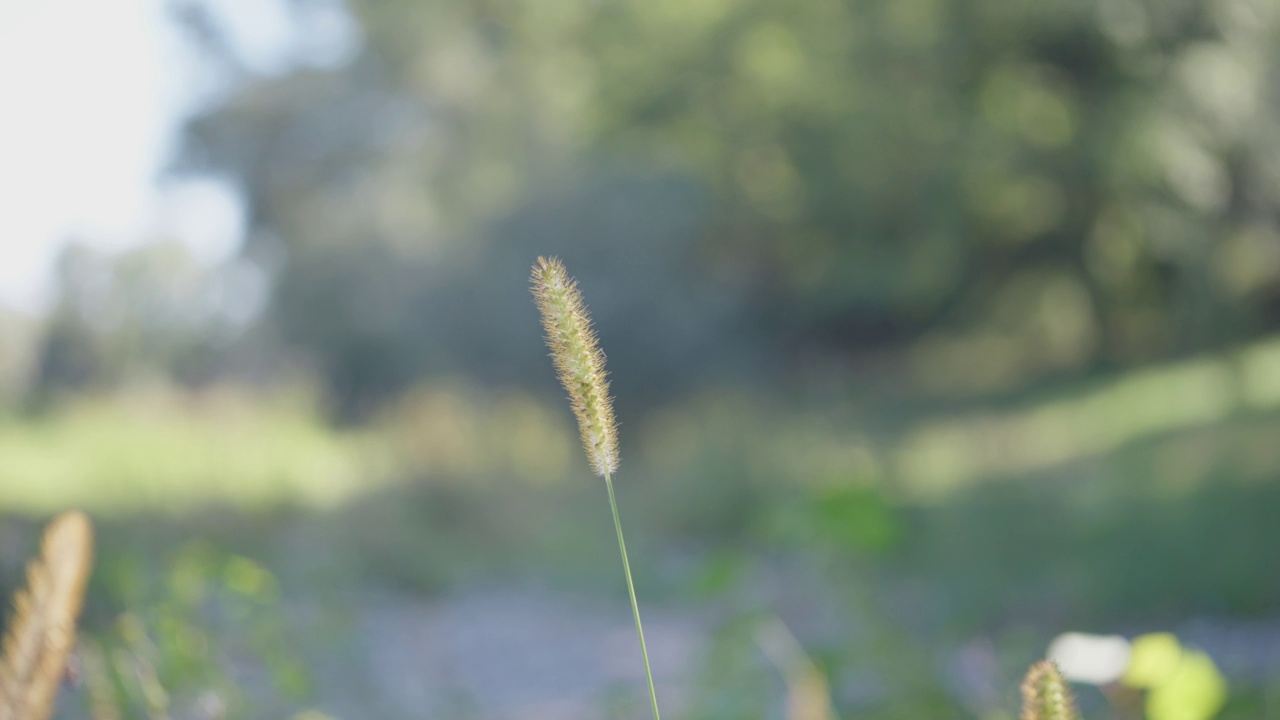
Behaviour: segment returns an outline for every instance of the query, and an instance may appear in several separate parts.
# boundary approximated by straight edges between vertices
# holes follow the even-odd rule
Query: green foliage
[[[1132,645],[1132,655],[1129,666],[1122,680],[1126,685],[1146,690],[1145,713],[1150,720],[1210,720],[1221,711],[1227,700],[1227,683],[1211,658],[1203,652],[1182,647],[1174,635],[1167,633],[1154,633],[1135,638]]]
[[[157,559],[165,568],[159,576],[141,564],[139,556],[106,555],[96,581],[96,610],[86,623],[86,682],[95,717],[151,717],[186,716],[195,711],[211,717],[255,718],[267,708],[299,707],[313,692],[311,670],[303,660],[297,634],[303,630],[283,608],[279,582],[271,572],[253,559],[219,550],[207,542],[191,541]]]
[[[315,357],[343,411],[360,414],[425,373],[465,370],[492,381],[532,375],[523,351],[532,345],[513,280],[534,247],[566,256],[584,281],[606,275],[621,301],[596,300],[600,332],[616,356],[617,391],[658,400],[701,378],[706,365],[772,381],[788,369],[784,358],[801,351],[827,357],[876,349],[912,350],[912,380],[932,392],[970,396],[1021,388],[1038,380],[1214,348],[1269,328],[1277,278],[1273,191],[1276,93],[1264,82],[1278,64],[1276,14],[1255,0],[1206,3],[815,0],[778,5],[719,0],[698,3],[555,0],[532,7],[478,2],[352,2],[365,46],[350,66],[271,78],[251,78],[189,127],[187,168],[229,175],[244,187],[253,212],[248,257],[286,257],[269,310],[278,332]]]

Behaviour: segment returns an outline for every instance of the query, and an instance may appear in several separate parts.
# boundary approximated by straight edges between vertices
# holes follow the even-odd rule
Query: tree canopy
[[[703,373],[772,376],[812,357],[840,360],[885,351],[904,354],[923,387],[963,395],[1017,387],[1036,379],[1152,360],[1238,341],[1274,326],[1280,263],[1280,129],[1276,123],[1277,11],[1266,1],[884,0],[640,0],[489,3],[482,0],[354,0],[349,7],[363,34],[363,48],[348,65],[242,78],[225,100],[189,125],[181,169],[229,177],[244,191],[251,234],[245,252],[275,273],[268,321],[287,342],[314,357],[343,408],[356,412],[424,374],[463,371],[502,381],[522,376],[534,338],[521,278],[537,254],[564,255],[591,290],[602,334],[618,356],[614,369],[660,394]]]

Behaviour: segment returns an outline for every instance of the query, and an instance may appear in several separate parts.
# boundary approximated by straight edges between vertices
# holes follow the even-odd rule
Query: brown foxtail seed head
[[[40,556],[28,566],[28,586],[15,596],[13,617],[3,643],[3,657],[0,661],[0,720],[45,720],[50,714],[71,651],[75,643],[75,629],[92,563],[92,530],[90,522],[84,514],[72,511],[61,514],[50,522],[44,536]]]
[[[1080,720],[1071,692],[1056,664],[1048,660],[1043,660],[1032,665],[1025,676],[1021,689],[1023,700],[1023,706],[1020,720]]]
[[[605,358],[590,325],[590,318],[575,282],[558,259],[539,257],[531,275],[532,292],[541,315],[547,343],[559,378],[568,393],[572,408],[578,422],[584,447],[593,471],[602,476],[613,473],[618,465],[617,434],[604,364]]]

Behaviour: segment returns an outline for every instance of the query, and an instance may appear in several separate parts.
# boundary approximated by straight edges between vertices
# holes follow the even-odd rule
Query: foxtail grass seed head
[[[591,328],[589,314],[574,281],[559,260],[539,257],[531,275],[532,292],[541,315],[547,343],[560,380],[568,393],[579,426],[584,447],[593,471],[602,476],[613,473],[618,467],[617,434],[604,364],[605,358],[598,346],[597,338]]]
[[[72,511],[61,514],[50,523],[44,536],[40,556],[28,566],[28,586],[16,595],[9,628],[3,642],[3,655],[0,659],[0,720],[44,720],[49,717],[69,656],[75,644],[75,630],[92,564],[93,541],[90,520],[80,512]]]
[[[1077,711],[1068,685],[1055,663],[1045,660],[1033,664],[1026,675],[1021,688],[1023,700],[1023,708],[1020,720],[1079,720],[1080,716]]]

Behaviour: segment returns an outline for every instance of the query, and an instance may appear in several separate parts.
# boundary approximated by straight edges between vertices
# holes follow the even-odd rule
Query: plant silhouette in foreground
[[[541,315],[547,343],[560,380],[568,393],[573,411],[577,419],[585,451],[593,471],[604,478],[608,493],[642,656],[655,720],[659,720],[659,709],[611,476],[618,467],[617,434],[604,366],[605,359],[591,326],[588,312],[574,281],[559,260],[539,257],[531,275],[532,292]]]
[[[92,564],[93,543],[91,523],[83,513],[64,512],[49,523],[43,539],[40,557],[28,565],[28,587],[15,595],[14,610],[3,645],[3,658],[0,662],[0,720],[44,720],[51,715],[55,696],[76,638],[76,622],[83,604],[85,590]]]

